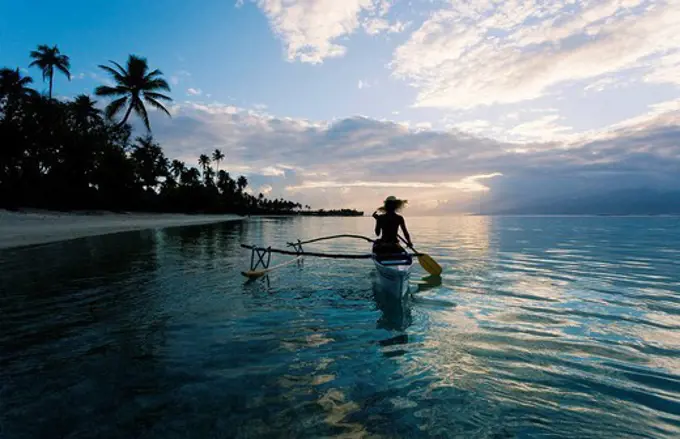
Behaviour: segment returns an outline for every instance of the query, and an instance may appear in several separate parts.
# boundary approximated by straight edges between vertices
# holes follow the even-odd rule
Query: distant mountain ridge
[[[568,215],[589,214],[598,215],[651,215],[680,214],[680,191],[659,191],[651,189],[637,189],[635,190],[622,190],[602,194],[584,195],[577,195],[529,202],[505,209],[489,209],[483,212],[487,214],[538,214],[555,215],[559,214]]]

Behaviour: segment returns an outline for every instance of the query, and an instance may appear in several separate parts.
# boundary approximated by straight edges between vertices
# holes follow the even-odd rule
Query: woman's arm
[[[375,232],[376,236],[380,236],[381,229],[380,226],[379,215],[376,213],[378,212],[374,212],[372,216],[374,217],[376,221],[375,228]]]
[[[412,247],[412,243],[411,240],[410,235],[406,227],[405,221],[403,217],[401,219],[401,223],[400,225],[404,235],[405,240],[406,239],[408,247]]]

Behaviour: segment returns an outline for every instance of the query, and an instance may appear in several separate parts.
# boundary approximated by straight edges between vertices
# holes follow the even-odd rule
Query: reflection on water
[[[443,277],[430,277],[418,266],[412,276],[412,296],[396,303],[375,287],[374,269],[368,261],[306,259],[303,266],[290,265],[256,282],[246,283],[240,274],[250,256],[239,248],[241,243],[283,245],[291,239],[343,233],[370,234],[371,218],[284,218],[113,235],[0,252],[0,438],[159,437],[453,437],[478,438],[573,437],[679,437],[680,420],[680,225],[677,218],[460,218],[409,218],[415,243],[445,266]],[[321,251],[367,252],[364,243],[343,239],[308,246]]]
[[[411,298],[408,294],[401,300],[397,299],[389,292],[383,289],[376,283],[374,283],[374,299],[377,306],[381,313],[380,319],[378,321],[378,327],[386,330],[403,331],[410,326],[412,321],[411,302]]]

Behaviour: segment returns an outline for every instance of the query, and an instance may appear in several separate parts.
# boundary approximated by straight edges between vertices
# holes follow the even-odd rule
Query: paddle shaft
[[[412,249],[417,256],[420,264],[428,273],[439,276],[442,272],[442,268],[432,257],[427,254],[421,253],[419,252],[402,237],[399,234],[398,237]]]

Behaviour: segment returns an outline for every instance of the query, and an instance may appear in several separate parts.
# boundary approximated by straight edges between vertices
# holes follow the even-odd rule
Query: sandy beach
[[[139,230],[215,223],[240,220],[244,218],[237,215],[199,215],[140,213],[110,213],[106,212],[88,213],[68,213],[45,211],[31,211],[15,212],[0,210],[0,249],[47,243],[84,237]]]

